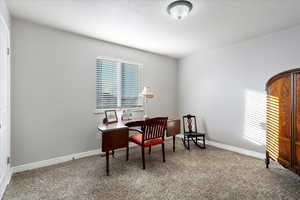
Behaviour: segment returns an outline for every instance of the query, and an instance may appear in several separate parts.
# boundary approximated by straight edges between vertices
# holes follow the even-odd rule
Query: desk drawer
[[[174,119],[176,120],[168,120],[167,125],[167,131],[166,133],[167,137],[172,136],[177,136],[175,135],[180,134],[180,120],[178,119]]]
[[[129,131],[128,127],[123,127],[125,128],[120,128],[112,130],[109,130],[102,133],[102,152],[104,152],[120,148],[123,148],[128,146],[128,143]]]

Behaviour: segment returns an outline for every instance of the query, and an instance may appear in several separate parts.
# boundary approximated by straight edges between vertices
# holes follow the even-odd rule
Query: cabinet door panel
[[[294,160],[294,167],[299,170],[300,168],[300,73],[296,73],[298,74],[295,74],[295,85],[296,89],[295,100],[295,125],[294,142],[293,141],[294,149],[294,155],[295,153]]]
[[[289,167],[291,163],[291,115],[292,107],[291,103],[292,97],[291,75],[289,73],[278,78],[270,85],[268,89],[267,110],[267,150],[271,158],[279,161],[287,167]]]
[[[294,167],[298,172],[299,174],[300,172],[300,143],[298,142],[296,142],[295,149],[295,156]]]

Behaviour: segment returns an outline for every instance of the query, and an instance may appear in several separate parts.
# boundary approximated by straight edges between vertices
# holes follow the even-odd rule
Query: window
[[[96,63],[96,109],[100,109],[133,108],[142,107],[141,100],[139,94],[141,90],[141,65],[128,62],[126,62],[110,59],[97,58]]]

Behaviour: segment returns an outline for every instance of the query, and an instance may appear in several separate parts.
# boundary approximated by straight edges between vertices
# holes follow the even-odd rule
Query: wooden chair
[[[190,150],[190,140],[191,140],[199,147],[204,149],[206,148],[205,141],[205,134],[203,133],[198,133],[197,128],[196,117],[193,115],[188,114],[188,115],[183,116],[183,122],[184,138],[182,139],[183,141],[184,146],[189,150]],[[187,145],[186,146],[186,141],[189,144]],[[202,141],[202,145],[201,143],[198,143]]]
[[[142,155],[143,169],[145,169],[145,147],[149,147],[149,154],[151,150],[151,146],[157,145],[160,144],[162,145],[162,150],[163,162],[165,162],[165,155],[164,140],[164,136],[166,129],[167,122],[168,118],[166,117],[156,117],[158,118],[147,119],[141,129],[142,130],[131,128],[129,130],[140,132],[136,134],[129,137],[129,141],[133,142],[141,146]],[[127,159],[129,155],[129,149],[127,146]]]

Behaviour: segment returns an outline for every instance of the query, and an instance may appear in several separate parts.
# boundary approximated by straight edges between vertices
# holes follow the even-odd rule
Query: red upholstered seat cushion
[[[147,140],[144,142],[144,146],[147,147],[159,144],[162,144],[164,142],[162,138],[154,138],[156,139]],[[129,141],[133,142],[139,145],[142,145],[142,134],[140,133],[133,135],[129,137]]]

